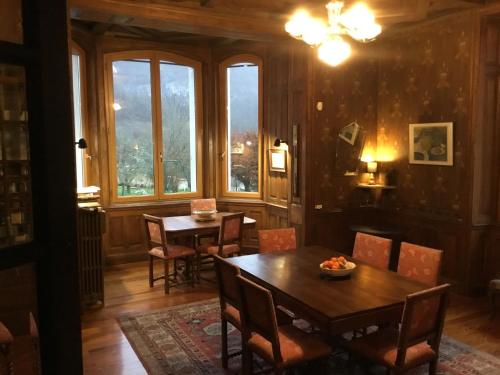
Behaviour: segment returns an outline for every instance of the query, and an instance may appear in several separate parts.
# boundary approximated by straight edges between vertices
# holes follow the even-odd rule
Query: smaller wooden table
[[[214,234],[218,233],[221,223],[222,217],[233,213],[228,212],[219,212],[215,214],[215,220],[209,221],[198,221],[189,215],[185,216],[180,216],[162,217],[167,239],[197,235]],[[244,217],[243,229],[255,227],[256,222],[253,218]]]

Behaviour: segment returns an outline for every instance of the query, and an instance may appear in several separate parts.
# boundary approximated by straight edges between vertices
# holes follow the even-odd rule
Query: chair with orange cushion
[[[392,242],[392,240],[360,232],[357,232],[354,245],[352,258],[358,259],[378,268],[384,269],[388,269],[389,265]]]
[[[259,244],[259,252],[264,253],[274,251],[281,251],[296,250],[296,237],[295,228],[283,228],[263,230],[258,230]]]
[[[273,298],[270,291],[241,276],[237,276],[240,288],[241,302],[241,311],[244,346],[244,356],[243,374],[252,373],[252,354],[256,354],[272,366],[275,374],[282,374],[284,370],[301,363],[327,357],[331,352],[330,346],[314,334],[309,334],[292,325],[278,326]]]
[[[6,374],[10,375],[14,373],[13,364],[11,356],[11,346],[14,340],[14,339],[11,333],[4,324],[0,321],[0,374]]]
[[[200,280],[201,258],[208,255],[212,256],[217,254],[222,257],[227,257],[240,254],[241,250],[242,234],[244,215],[244,213],[239,213],[229,214],[222,216],[219,232],[218,242],[216,243],[202,244],[198,246],[196,250],[197,256],[197,279]]]
[[[394,373],[402,373],[429,362],[429,374],[436,374],[439,352],[439,347],[444,323],[445,313],[448,303],[449,283],[436,287],[412,294],[407,296],[405,304],[400,328],[388,327],[377,331],[364,337],[345,342],[345,346],[351,353],[360,355],[376,363],[385,366]]]
[[[216,210],[216,199],[214,198],[209,198],[205,199],[195,199],[191,200],[190,205],[191,209],[191,213],[198,210]]]
[[[148,247],[149,261],[149,284],[152,288],[156,280],[165,279],[164,290],[167,295],[171,287],[189,283],[194,287],[193,266],[193,261],[196,253],[194,249],[185,246],[173,245],[167,243],[167,241],[162,218],[144,214],[144,220]],[[154,275],[153,263],[155,258],[162,259],[164,263],[164,275],[155,278]],[[186,281],[177,281],[177,274],[176,261],[181,260],[185,262],[186,272],[185,271]],[[169,270],[169,260],[174,261],[174,272],[171,274]]]
[[[240,293],[236,276],[240,275],[240,269],[236,266],[226,261],[217,255],[213,255],[216,274],[219,292],[219,296],[221,313],[221,324],[222,356],[221,354],[223,368],[227,369],[228,365],[228,359],[233,356],[240,354],[239,352],[228,354],[228,322],[232,324],[236,329],[242,332],[242,328],[240,314]],[[279,325],[292,324],[293,318],[283,311],[278,308],[276,310]]]
[[[397,273],[421,282],[429,286],[434,286],[438,284],[439,275],[442,257],[442,251],[405,242],[401,243],[398,267]]]

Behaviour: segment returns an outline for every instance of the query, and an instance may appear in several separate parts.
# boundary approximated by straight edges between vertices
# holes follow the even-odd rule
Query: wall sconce
[[[375,179],[374,175],[377,171],[377,162],[375,161],[369,161],[371,162],[367,162],[367,171],[369,174],[369,183],[370,185],[374,185],[375,183]]]
[[[281,147],[281,144],[284,144],[288,146],[288,145],[287,141],[283,140],[279,138],[276,138],[274,142],[274,146],[277,147]]]
[[[85,139],[84,138],[80,138],[77,142],[74,143],[79,146],[77,147],[81,149],[85,149],[87,148],[87,144]]]

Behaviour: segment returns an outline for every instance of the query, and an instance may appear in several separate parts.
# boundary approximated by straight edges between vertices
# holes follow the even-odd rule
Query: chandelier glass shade
[[[351,47],[348,42],[344,40],[343,36],[347,35],[353,39],[362,42],[368,42],[373,40],[381,33],[382,29],[380,25],[375,21],[375,16],[365,4],[361,3],[357,3],[343,13],[344,2],[340,1],[331,1],[326,6],[328,14],[328,21],[319,18],[313,17],[305,10],[301,9],[294,13],[285,26],[285,30],[294,38],[301,40],[310,45],[318,48],[318,56],[320,60],[332,66],[336,66],[348,59],[351,53]]]

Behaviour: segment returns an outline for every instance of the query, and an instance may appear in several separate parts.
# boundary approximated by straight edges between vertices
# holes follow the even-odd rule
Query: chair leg
[[[164,262],[164,273],[165,277],[164,290],[165,294],[169,294],[169,264],[168,260],[165,259]]]
[[[243,366],[242,371],[243,375],[249,375],[253,374],[253,354],[243,342],[242,344],[243,358],[242,368]]]
[[[150,288],[152,288],[154,283],[154,278],[153,274],[154,270],[153,265],[153,256],[149,255],[149,284]]]
[[[490,290],[490,299],[491,311],[490,318],[492,321],[495,317],[496,313],[496,294],[494,291]]]
[[[195,288],[195,284],[194,265],[194,257],[188,257],[186,260],[186,267],[187,269],[186,274],[190,281],[191,287]]]
[[[196,278],[198,283],[200,283],[201,280],[200,279],[201,259],[201,256],[200,252],[197,252],[196,255]]]
[[[177,259],[174,259],[174,279],[177,279],[178,275],[178,269],[177,271],[178,264]]]
[[[228,326],[227,325],[227,320],[221,317],[221,351],[222,367],[225,369],[229,368],[228,367],[228,349],[227,330]]]
[[[438,358],[436,358],[430,362],[429,365],[429,375],[435,375],[437,372]]]

